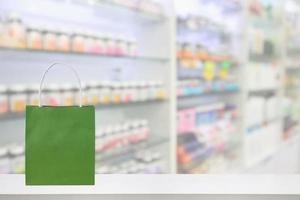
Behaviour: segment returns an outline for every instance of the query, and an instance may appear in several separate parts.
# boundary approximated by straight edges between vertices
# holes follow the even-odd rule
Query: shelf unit
[[[283,20],[283,2],[275,2],[263,4],[260,0],[258,2],[247,0],[244,6],[245,36],[244,43],[245,41],[244,62],[246,64],[244,71],[245,86],[243,92],[243,111],[244,115],[243,126],[244,133],[243,140],[244,168],[250,168],[259,164],[266,158],[274,153],[281,143],[281,135],[283,120],[281,110],[278,111],[283,96],[282,83],[283,79],[284,51],[284,46],[282,42],[284,37],[284,31],[278,28],[282,26]],[[256,12],[255,7],[257,3],[260,3],[260,11]],[[267,77],[272,77],[272,80],[267,80]],[[267,10],[268,5],[272,11]],[[273,100],[271,105],[271,98]]]
[[[238,49],[237,44],[240,43],[238,35],[235,35],[237,30],[233,30],[229,23],[221,18],[225,18],[229,21],[235,21],[232,23],[238,23],[239,14],[241,10],[230,12],[226,14],[221,5],[216,3],[205,1],[195,1],[191,0],[187,2],[175,1],[175,7],[177,15],[177,77],[178,81],[177,98],[177,122],[178,130],[177,143],[178,164],[178,173],[199,173],[230,172],[229,168],[205,170],[205,168],[214,168],[210,162],[220,166],[225,166],[234,160],[226,160],[224,151],[219,152],[214,150],[214,145],[207,142],[200,137],[209,137],[214,135],[207,130],[203,129],[199,131],[199,134],[193,131],[185,131],[198,136],[193,139],[199,142],[197,148],[188,147],[193,143],[182,138],[181,129],[190,129],[187,127],[182,127],[185,121],[192,124],[197,127],[202,125],[197,119],[202,113],[203,117],[205,113],[197,112],[198,107],[208,106],[219,103],[232,104],[236,106],[236,112],[240,112],[239,104],[241,96],[241,83],[237,77],[241,68],[240,57],[235,53]],[[231,88],[226,88],[227,81],[230,80],[230,76],[234,76],[237,78]],[[230,120],[228,121],[223,119],[225,123],[234,124],[239,133],[241,127],[241,123],[235,123]],[[185,163],[188,156],[193,157],[190,162],[186,164],[180,164],[181,162]],[[233,149],[233,153],[239,151],[240,145],[238,145]],[[208,10],[212,7],[215,8],[213,16],[211,14],[212,10]],[[222,130],[218,130],[215,134],[222,135]],[[192,82],[182,86],[181,85],[184,81]],[[213,129],[214,123],[206,124]],[[224,141],[225,148],[230,144]],[[207,113],[212,112],[219,112],[216,110],[207,111]],[[233,133],[232,135],[227,136],[231,138],[236,137]],[[194,114],[189,114],[192,110],[196,110]],[[199,86],[191,81],[199,82]],[[222,78],[222,71],[226,74]],[[182,148],[184,153],[180,153]],[[197,168],[201,169],[197,172]],[[220,140],[223,140],[221,136]]]
[[[297,128],[300,120],[299,115],[300,112],[298,100],[299,100],[299,77],[299,61],[296,56],[299,56],[299,44],[297,41],[297,35],[299,32],[299,20],[300,14],[299,3],[296,1],[290,1],[286,3],[289,5],[285,7],[284,18],[285,18],[283,26],[284,26],[285,36],[284,41],[285,45],[284,58],[284,83],[283,87],[284,93],[284,114],[283,137],[285,139],[293,138],[293,137],[299,129]]]
[[[106,155],[105,153],[97,153],[96,169],[108,165],[112,162],[122,164],[125,159],[119,159],[123,156],[128,162],[134,154],[140,152],[159,152],[161,161],[159,164],[162,169],[161,173],[172,173],[172,162],[176,158],[171,152],[172,125],[174,125],[172,112],[174,103],[174,93],[172,80],[174,72],[172,68],[173,44],[170,39],[173,31],[173,25],[171,17],[172,11],[172,2],[168,0],[159,1],[162,10],[159,14],[144,10],[142,7],[131,7],[114,3],[110,1],[67,0],[63,1],[49,0],[38,2],[27,0],[20,2],[15,0],[8,2],[0,0],[0,8],[1,16],[7,16],[14,11],[21,17],[24,26],[48,24],[45,28],[77,30],[106,33],[111,34],[117,38],[135,38],[137,45],[137,54],[133,56],[103,55],[99,54],[24,49],[10,48],[0,48],[0,54],[1,64],[0,69],[1,79],[0,84],[8,85],[21,84],[29,85],[38,83],[44,70],[54,62],[64,63],[73,66],[81,77],[81,81],[85,83],[92,81],[111,81],[115,82],[122,81],[146,81],[157,80],[162,81],[167,93],[167,98],[163,100],[149,100],[145,101],[104,105],[96,105],[96,135],[101,125],[122,123],[130,120],[147,119],[150,131],[149,140],[127,147],[120,147]],[[0,132],[5,134],[0,135],[0,146],[15,143],[24,144],[24,120],[24,113],[8,113],[0,116]],[[62,66],[50,72],[45,84],[53,83],[60,84],[75,82],[73,78]]]
[[[165,63],[170,61],[169,58],[151,57],[144,56],[140,55],[134,56],[129,56],[107,55],[100,54],[86,53],[66,52],[52,51],[38,50],[30,49],[21,49],[5,48],[1,48],[0,51],[0,58],[4,60],[9,59],[13,58],[11,57],[16,57],[21,60],[21,59],[25,60],[32,59],[42,59],[40,60],[49,59],[63,59],[65,58],[83,60],[88,59],[109,60],[119,60],[123,62],[129,61],[136,62],[158,62]]]

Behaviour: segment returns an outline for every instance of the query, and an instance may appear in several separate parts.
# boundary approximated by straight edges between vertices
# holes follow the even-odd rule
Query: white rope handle
[[[82,107],[82,92],[81,81],[79,76],[75,69],[71,66],[61,63],[53,63],[52,65],[48,67],[48,68],[44,73],[41,80],[39,90],[39,107],[42,107],[41,99],[42,91],[44,80],[46,76],[46,75],[50,70],[51,69],[55,66],[60,65],[62,65],[70,69],[75,75],[78,82],[79,90],[79,107]]]

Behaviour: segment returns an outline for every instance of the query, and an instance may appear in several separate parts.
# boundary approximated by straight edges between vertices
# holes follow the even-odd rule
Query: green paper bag
[[[60,106],[56,107],[48,106],[41,106],[41,88],[46,74],[56,63],[49,67],[42,79],[40,89],[40,106],[26,106],[26,118],[25,165],[26,185],[94,185],[95,163],[95,111],[93,106],[81,106],[81,95],[80,96],[80,106]],[[81,94],[80,79],[74,69],[70,68],[75,73],[78,80]]]

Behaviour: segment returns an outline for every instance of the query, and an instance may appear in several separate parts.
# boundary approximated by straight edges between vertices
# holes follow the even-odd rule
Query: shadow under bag
[[[71,67],[69,67],[75,74],[79,84],[80,92],[79,106],[60,106],[56,107],[50,106],[41,106],[41,91],[45,76],[50,69],[59,63],[55,63],[49,67],[42,77],[40,88],[40,101],[39,106],[26,106],[26,128],[25,151],[25,165],[26,185],[94,185],[95,169],[95,111],[93,106],[82,106],[81,87],[80,80],[75,70]]]

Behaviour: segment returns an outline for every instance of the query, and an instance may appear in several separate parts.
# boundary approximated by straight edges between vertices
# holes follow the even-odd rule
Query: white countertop
[[[0,194],[300,194],[300,175],[175,175],[167,174],[165,175],[96,175],[96,182],[94,186],[25,186],[25,175],[0,175]]]

